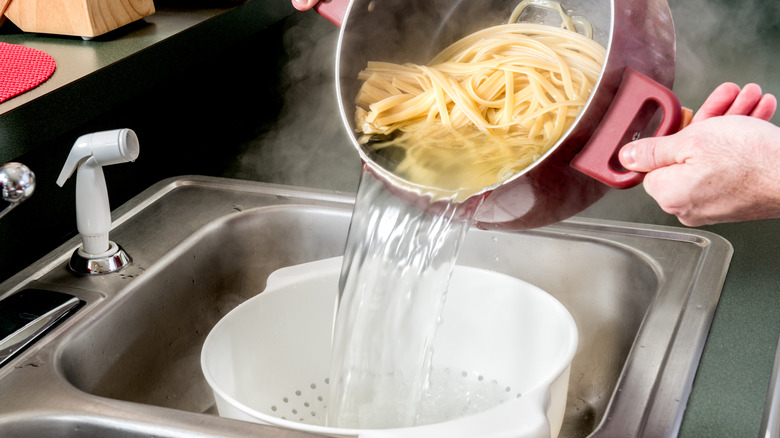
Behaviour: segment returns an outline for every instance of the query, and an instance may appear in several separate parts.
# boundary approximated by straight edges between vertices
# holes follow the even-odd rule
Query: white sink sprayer
[[[76,204],[77,226],[83,245],[75,252],[70,268],[78,272],[88,274],[97,274],[116,271],[129,263],[129,258],[117,244],[109,240],[109,232],[111,228],[111,213],[103,166],[135,161],[139,155],[139,142],[135,132],[127,128],[86,134],[78,138],[71,150],[64,166],[57,180],[57,184],[62,187],[70,176],[78,169],[76,185]]]

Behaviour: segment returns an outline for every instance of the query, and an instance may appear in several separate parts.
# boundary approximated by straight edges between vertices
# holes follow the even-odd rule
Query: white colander
[[[577,347],[577,330],[573,319],[564,306],[544,291],[510,276],[475,268],[456,266],[448,293],[442,323],[435,342],[433,385],[441,378],[461,380],[474,392],[509,394],[504,402],[481,412],[430,425],[395,429],[347,429],[324,426],[329,387],[331,332],[341,265],[341,257],[281,269],[270,275],[265,291],[242,304],[223,318],[208,335],[202,351],[201,364],[206,379],[213,390],[219,415],[331,436],[392,437],[556,437],[563,421],[571,360]]]

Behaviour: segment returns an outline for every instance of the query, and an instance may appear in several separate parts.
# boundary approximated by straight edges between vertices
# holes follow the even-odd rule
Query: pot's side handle
[[[612,187],[622,189],[633,187],[642,182],[644,173],[625,170],[618,163],[617,154],[623,145],[622,143],[637,116],[648,102],[655,102],[663,111],[663,118],[655,136],[661,136],[675,133],[680,129],[683,118],[683,112],[678,99],[672,91],[630,67],[625,67],[621,84],[607,111],[591,137],[578,154],[571,160],[570,165],[581,172]]]
[[[314,7],[315,11],[335,25],[341,28],[350,0],[321,0]]]

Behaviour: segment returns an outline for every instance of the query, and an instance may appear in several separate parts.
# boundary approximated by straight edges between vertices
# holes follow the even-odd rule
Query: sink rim
[[[637,398],[624,394],[621,388],[636,387],[635,382],[648,378],[642,373],[632,373],[636,359],[634,350],[629,354],[615,392],[604,417],[592,436],[607,436],[628,426],[649,436],[672,436],[679,430],[684,406],[690,391],[706,337],[725,277],[732,252],[731,245],[721,237],[705,231],[650,225],[634,224],[593,219],[574,218],[539,230],[532,230],[523,233],[553,233],[566,234],[579,233],[593,239],[605,239],[611,243],[617,235],[631,235],[635,237],[685,241],[701,247],[703,254],[699,261],[696,277],[703,280],[690,288],[684,298],[685,305],[681,310],[663,359],[659,363],[658,378],[650,397],[644,401],[648,407],[640,417],[633,413],[637,405]],[[272,193],[280,197],[291,197],[339,204],[351,209],[353,196],[335,192],[209,177],[185,176],[164,180],[154,185],[114,212],[114,228],[133,218],[138,213],[180,187],[194,186],[224,190]],[[57,290],[68,287],[50,283],[37,283],[47,272],[63,268],[72,252],[79,244],[78,237],[74,237],[45,257],[0,285],[0,297],[29,286],[42,287]],[[86,323],[98,313],[95,309],[111,306],[116,296],[132,285],[108,279],[111,286],[99,299],[92,296],[84,310],[89,310],[76,315],[36,345],[12,361],[17,364],[52,345],[63,344],[62,332]],[[653,302],[635,340],[634,348],[652,325]],[[8,366],[0,372],[0,387],[11,372]],[[669,364],[683,371],[678,373],[666,372]],[[720,266],[704,262],[714,258],[722,260]],[[670,417],[670,411],[677,411],[671,421],[661,419]],[[224,220],[234,212],[218,214]],[[679,403],[669,406],[669,396]],[[659,390],[663,392],[665,398],[655,397]],[[4,417],[0,408],[0,428]],[[635,250],[629,245],[625,245],[628,250]],[[664,297],[659,294],[656,301]]]

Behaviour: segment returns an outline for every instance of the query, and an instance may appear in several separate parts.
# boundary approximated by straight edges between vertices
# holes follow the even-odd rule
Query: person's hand
[[[624,146],[619,155],[621,164],[628,169],[647,173],[644,180],[644,187],[664,211],[677,216],[684,225],[695,226],[708,224],[780,217],[780,174],[775,167],[780,160],[780,128],[768,122],[777,107],[775,96],[762,94],[758,86],[751,84],[740,90],[735,84],[724,84],[714,91],[694,117],[690,125],[674,135],[636,140]]]
[[[298,10],[303,11],[308,10],[314,7],[319,1],[320,0],[290,0],[292,1],[292,5]]]

